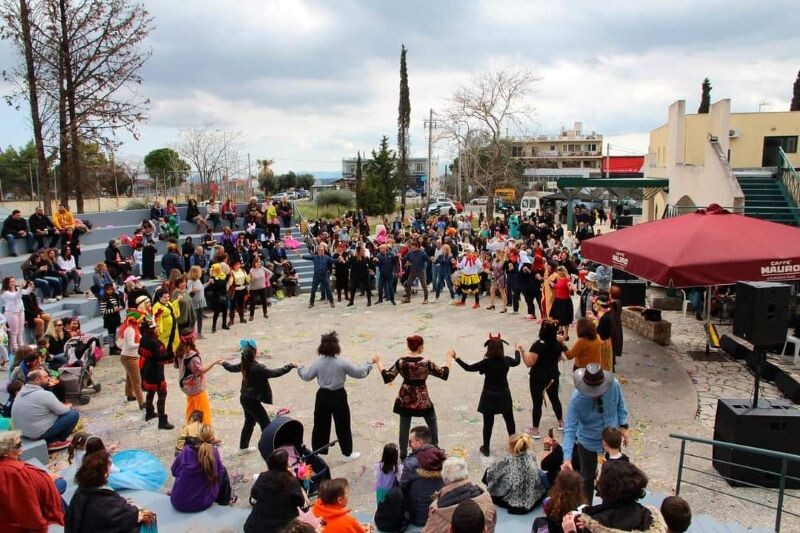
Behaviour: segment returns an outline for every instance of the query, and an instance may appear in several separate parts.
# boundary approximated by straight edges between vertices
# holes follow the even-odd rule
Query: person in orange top
[[[352,515],[347,507],[349,500],[349,482],[343,478],[336,478],[322,482],[319,492],[319,498],[312,508],[313,515],[322,519],[322,533],[366,533],[374,531],[371,525],[364,526]]]
[[[602,342],[598,335],[594,321],[587,318],[582,318],[577,321],[576,327],[578,338],[572,348],[565,351],[566,358],[574,361],[573,371],[580,368],[584,368],[591,363],[596,363],[602,366],[602,361],[601,350]],[[563,338],[559,336],[559,340],[563,342]]]

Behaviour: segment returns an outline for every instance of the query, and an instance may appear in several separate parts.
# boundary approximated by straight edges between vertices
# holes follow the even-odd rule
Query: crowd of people
[[[244,209],[244,228],[235,228],[239,213],[228,202],[202,216],[193,203],[186,218],[207,231],[198,247],[189,238],[180,246],[172,233],[161,264],[167,275],[151,297],[135,272],[148,277],[148,265],[123,257],[115,242],[109,243],[105,262],[97,265],[94,282],[112,348],[125,370],[125,396],[162,430],[175,429],[166,412],[166,365],[175,365],[186,404],[176,445],[171,502],[177,511],[192,512],[236,502],[214,429],[205,375],[216,365],[243,377],[239,396],[244,416],[238,451],[248,454],[256,423],[263,432],[272,422],[263,405],[274,401],[269,381],[296,370],[301,381],[317,381],[311,445],[326,455],[333,425],[345,461],[357,460],[346,387],[347,377],[364,380],[376,366],[384,383],[404,379],[392,408],[400,416],[398,442],[387,444],[375,467],[376,525],[389,532],[409,523],[432,531],[495,531],[497,505],[524,515],[543,502],[545,515],[532,524],[536,533],[583,530],[686,531],[690,514],[686,502],[667,499],[661,509],[639,505],[648,477],[620,451],[627,445],[628,413],[622,389],[612,372],[623,353],[619,288],[612,285],[612,270],[580,260],[579,242],[591,236],[589,231],[565,232],[549,213],[526,218],[515,214],[488,220],[445,214],[427,218],[417,211],[408,220],[380,221],[373,236],[367,217],[359,210],[337,220],[318,220],[304,227],[314,268],[309,307],[314,307],[317,293],[333,307],[344,298],[351,307],[360,292],[372,306],[372,290],[378,290],[376,303],[396,304],[395,293],[402,283],[406,304],[422,291],[422,304],[436,304],[445,285],[452,304],[480,309],[482,296],[490,299],[486,310],[517,315],[524,300],[523,318],[540,323],[538,339],[528,348],[516,344],[510,357],[500,334],[489,336],[483,360],[467,363],[452,349],[443,367],[424,357],[424,338],[414,335],[407,338],[408,353],[386,367],[379,355],[359,364],[344,358],[337,334],[323,334],[313,364],[290,362],[272,369],[259,363],[256,342],[244,338],[240,343],[240,361],[204,363],[195,340],[202,337],[204,309],[213,311],[211,332],[233,327],[237,315],[241,324],[253,320],[256,303],[265,315],[277,289],[292,296],[292,267],[284,250],[296,244],[279,230],[290,225],[291,211],[282,203],[263,206],[253,199]],[[64,399],[59,380],[50,373],[61,365],[86,364],[64,356],[64,342],[81,332],[76,319],[43,321],[39,348],[26,352],[16,325],[26,311],[22,300],[34,293],[34,278],[19,286],[14,278],[3,279],[3,295],[17,377],[12,381],[10,414],[17,431],[0,436],[0,469],[17,470],[19,437],[46,440],[52,452],[66,447],[80,415]],[[360,531],[366,529],[348,512],[349,483],[340,477],[321,482],[314,505],[284,449],[265,455],[268,470],[259,476],[248,499],[253,508],[244,530],[301,531],[323,525],[323,531]],[[9,522],[34,530],[49,523],[66,524],[68,531],[104,530],[112,523],[133,527],[154,521],[153,514],[126,501],[106,485],[112,466],[106,449],[84,457],[75,479],[79,489],[64,512],[56,481],[31,478],[23,490],[39,510],[25,517],[8,507],[0,511]],[[479,452],[488,458],[495,416],[502,415],[509,441],[506,452],[481,477],[482,484],[470,479],[465,460],[440,448],[437,414],[425,382],[430,375],[447,381],[453,364],[484,377],[477,409],[484,418]],[[524,433],[516,430],[508,373],[521,364],[530,369],[531,425]],[[133,249],[139,251],[154,234],[147,226],[174,225],[179,212],[169,201],[165,210],[157,204],[134,236]],[[560,360],[572,360],[574,388],[565,409],[559,400]],[[561,435],[539,432],[545,394],[549,398]],[[218,241],[212,233],[223,219],[231,222]],[[536,458],[533,442],[542,441],[545,452]],[[413,417],[424,418],[426,426],[410,427]],[[568,345],[573,322],[577,339]],[[595,490],[603,502],[592,506]]]

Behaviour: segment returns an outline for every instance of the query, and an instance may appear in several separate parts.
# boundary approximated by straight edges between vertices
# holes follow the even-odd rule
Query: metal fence
[[[681,440],[681,447],[675,493],[679,496],[682,485],[688,485],[720,494],[766,508],[775,512],[774,529],[779,533],[784,515],[800,518],[800,514],[786,509],[787,498],[796,500],[800,504],[800,497],[786,492],[787,480],[800,482],[800,478],[788,475],[790,463],[800,465],[800,455],[796,455],[726,442],[674,434],[669,437]],[[687,451],[688,443],[730,450],[771,458],[779,461],[780,467],[775,470],[770,470],[732,461],[727,461]],[[685,465],[687,457],[760,473],[777,480],[777,489],[766,488],[744,480]],[[775,501],[774,506],[766,501],[757,501],[751,498],[709,486],[708,478],[734,483],[741,486],[758,488],[774,495]],[[702,475],[705,481],[692,481],[684,479],[684,472],[691,472]]]

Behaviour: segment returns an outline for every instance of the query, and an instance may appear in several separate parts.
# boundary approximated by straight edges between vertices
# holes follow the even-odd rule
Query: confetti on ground
[[[386,423],[383,421],[380,420],[373,422],[372,427],[375,428],[384,428],[386,427]]]
[[[478,417],[472,416],[473,417],[469,417],[464,420],[468,423],[473,424],[477,424],[479,421]]]
[[[463,459],[467,459],[468,455],[467,451],[466,450],[463,446],[455,446],[450,449],[450,455],[453,456],[459,457]]]
[[[238,486],[246,482],[246,475],[241,472],[235,471],[229,475],[231,484],[233,486]]]

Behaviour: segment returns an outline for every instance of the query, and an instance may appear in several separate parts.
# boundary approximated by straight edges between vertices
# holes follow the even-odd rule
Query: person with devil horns
[[[483,443],[480,447],[480,452],[485,456],[490,456],[490,443],[495,415],[499,414],[503,416],[509,437],[515,433],[515,423],[513,413],[513,403],[507,377],[510,368],[519,365],[521,360],[521,352],[517,349],[513,358],[504,355],[504,344],[508,344],[499,333],[494,337],[491,333],[488,339],[484,344],[486,351],[483,360],[473,364],[466,363],[455,353],[455,362],[468,372],[479,372],[485,376],[483,388],[477,409],[483,416]]]

